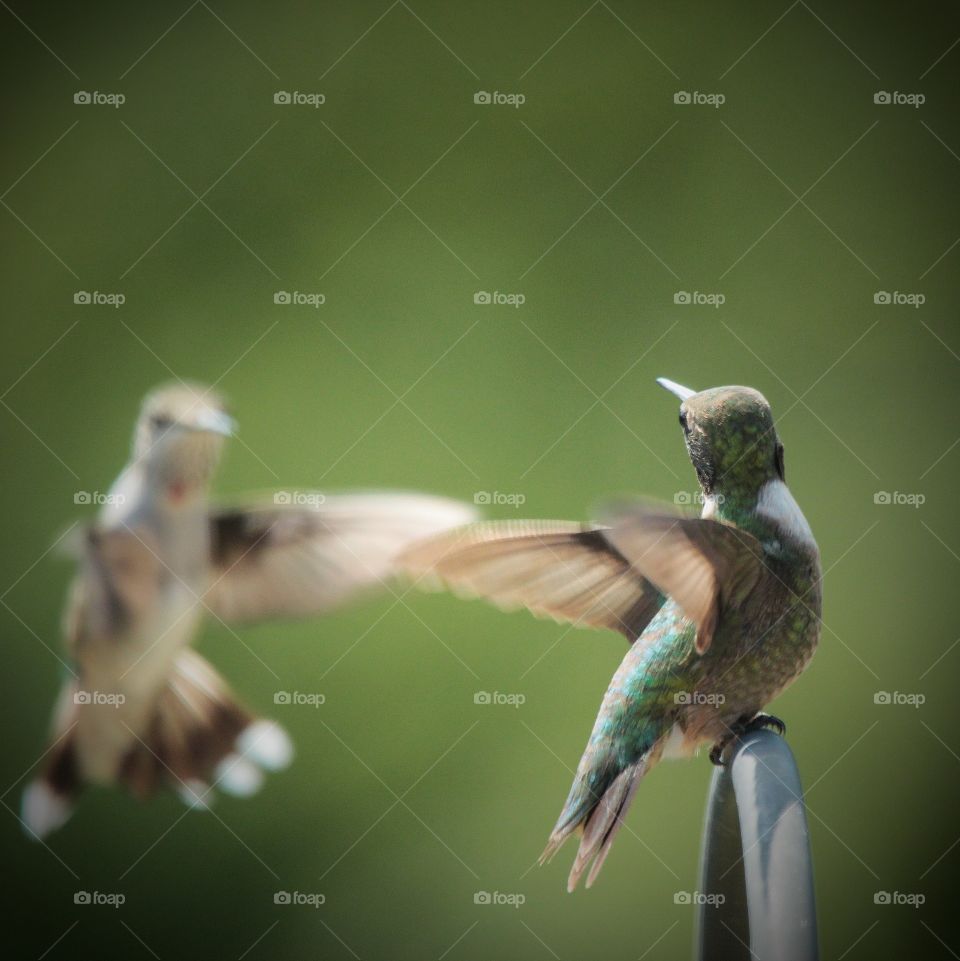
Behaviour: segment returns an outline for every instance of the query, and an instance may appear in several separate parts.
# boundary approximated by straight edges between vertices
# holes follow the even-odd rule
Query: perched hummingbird
[[[443,534],[405,552],[399,563],[414,577],[447,584],[457,592],[578,624],[620,630],[632,644],[610,683],[568,797],[540,861],[548,860],[573,832],[582,834],[568,883],[571,892],[588,866],[587,887],[595,880],[643,776],[663,757],[691,756],[701,744],[712,743],[711,760],[721,764],[726,744],[752,727],[765,724],[784,732],[781,720],[759,712],[805,669],[816,648],[820,630],[821,595],[819,551],[808,524],[785,483],[783,447],[777,435],[768,401],[754,389],[730,385],[696,392],[662,378],[657,382],[680,398],[680,423],[705,503],[700,518],[682,516],[665,506],[631,503],[608,506],[601,514],[601,526],[547,521],[490,522]]]
[[[214,787],[241,797],[257,791],[265,770],[283,768],[293,756],[290,741],[279,724],[257,718],[238,703],[225,681],[190,646],[206,613],[225,625],[319,614],[391,576],[396,555],[416,539],[474,520],[474,509],[449,499],[411,493],[301,494],[293,505],[289,493],[232,507],[211,507],[208,490],[224,443],[235,427],[217,394],[198,385],[178,384],[158,389],[146,397],[135,430],[132,457],[113,486],[97,519],[78,540],[79,568],[69,596],[65,620],[66,644],[76,672],[61,687],[44,771],[24,792],[21,817],[29,834],[39,838],[62,825],[84,783],[122,784],[141,797],[163,784],[176,788],[188,804],[205,807]]]

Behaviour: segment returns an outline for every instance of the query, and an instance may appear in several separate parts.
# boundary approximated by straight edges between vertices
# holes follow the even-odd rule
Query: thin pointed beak
[[[697,392],[668,379],[660,376],[657,380],[658,384],[672,393],[683,401],[691,397]]]
[[[210,409],[201,411],[194,423],[195,429],[212,432],[228,437],[233,435],[236,431],[237,426],[235,420],[223,411]]]

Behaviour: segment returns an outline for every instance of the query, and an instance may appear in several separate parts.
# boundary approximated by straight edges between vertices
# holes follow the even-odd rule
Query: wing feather
[[[337,495],[315,495],[310,505],[250,505],[216,510],[211,514],[212,578],[204,601],[217,616],[228,622],[241,623],[272,617],[303,617],[329,610],[367,588],[377,587],[393,575],[396,556],[413,542],[474,520],[477,514],[470,506],[444,498],[410,493],[374,492]]]

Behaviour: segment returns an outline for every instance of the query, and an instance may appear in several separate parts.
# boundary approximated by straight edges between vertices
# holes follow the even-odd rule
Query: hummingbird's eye
[[[689,429],[687,421],[687,416],[685,411],[681,411],[679,415],[679,422],[685,434],[689,434]]]
[[[174,425],[171,418],[161,415],[152,417],[152,427],[158,432],[164,432]]]

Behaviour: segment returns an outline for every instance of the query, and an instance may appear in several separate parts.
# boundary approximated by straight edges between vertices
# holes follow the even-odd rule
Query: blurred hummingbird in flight
[[[257,791],[265,770],[284,768],[293,755],[289,738],[277,723],[258,718],[238,702],[225,681],[191,646],[205,613],[227,626],[271,618],[303,617],[325,612],[393,575],[395,556],[415,540],[476,519],[474,508],[446,498],[404,492],[369,492],[291,497],[287,492],[226,507],[211,505],[209,489],[225,440],[235,429],[220,397],[203,386],[180,383],[158,389],[145,398],[135,429],[132,456],[113,486],[96,521],[77,537],[78,571],[71,588],[65,616],[66,645],[75,671],[64,683],[56,705],[44,770],[24,791],[21,819],[29,835],[40,839],[66,821],[84,783],[121,784],[142,798],[163,784],[175,788],[190,806],[206,807],[215,788],[240,797]]]
[[[587,887],[596,879],[643,776],[662,758],[691,756],[701,744],[712,744],[711,761],[722,764],[726,745],[757,725],[785,730],[782,721],[760,711],[803,671],[815,651],[820,631],[821,595],[819,551],[809,525],[785,483],[784,454],[767,400],[753,388],[730,386],[695,392],[663,378],[657,381],[681,400],[679,418],[687,450],[702,490],[703,508],[700,518],[683,516],[666,506],[634,501],[610,504],[600,512],[601,523],[588,525],[550,521],[485,522],[443,534],[410,548],[399,561],[409,574],[430,586],[446,584],[462,595],[487,598],[505,609],[524,607],[536,614],[580,625],[619,630],[632,645],[610,682],[567,799],[540,861],[548,860],[571,834],[580,833],[580,844],[567,884],[571,892],[589,866]]]

